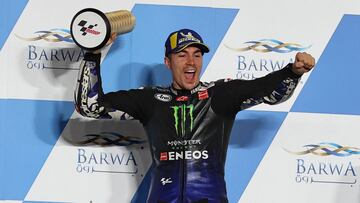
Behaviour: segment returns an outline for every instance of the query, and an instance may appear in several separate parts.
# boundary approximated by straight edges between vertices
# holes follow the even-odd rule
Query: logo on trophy
[[[129,11],[125,10],[121,10],[105,13],[93,8],[87,8],[78,12],[73,18],[71,22],[70,29],[71,35],[75,43],[80,47],[87,50],[91,51],[99,49],[105,46],[109,39],[112,33],[116,33],[118,35],[124,34],[132,31],[135,25],[135,16]]]

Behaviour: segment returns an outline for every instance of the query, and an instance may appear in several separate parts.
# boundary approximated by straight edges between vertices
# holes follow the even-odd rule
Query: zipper
[[[185,183],[184,185],[185,179],[185,163],[184,159],[182,160],[181,161],[181,177],[182,175],[181,180],[181,187],[180,185],[181,189],[180,187],[181,191],[181,195],[180,200],[181,203],[184,202],[185,190]]]
[[[179,132],[182,142],[183,141],[187,138],[187,134],[192,132],[193,128],[193,114],[194,106],[193,104],[187,105],[191,102],[187,101],[186,103],[182,103],[179,109],[180,110],[179,115],[180,113],[179,129],[175,129]],[[180,181],[181,179],[180,187],[181,193],[180,197],[180,201],[181,203],[185,201],[186,179],[187,173],[186,169],[187,161],[185,158],[185,152],[187,148],[188,147],[184,146],[182,148],[183,156],[184,156],[180,163],[180,170],[181,176]],[[187,123],[188,121],[188,125],[187,127]]]
[[[182,174],[181,181],[181,193],[180,202],[182,203],[184,202],[185,194],[184,190],[185,190],[185,158],[181,159],[181,176]],[[186,123],[186,105],[184,104],[182,104],[181,113],[181,138],[183,142],[184,140],[185,135],[186,129],[185,131]],[[185,148],[183,145],[182,148],[183,156],[185,156]]]

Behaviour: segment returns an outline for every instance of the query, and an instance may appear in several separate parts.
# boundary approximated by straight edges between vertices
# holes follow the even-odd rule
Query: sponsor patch
[[[172,100],[172,96],[167,94],[163,94],[157,93],[159,94],[155,94],[154,96],[157,100],[165,102],[170,102]]]
[[[189,99],[189,97],[187,96],[180,96],[176,98],[176,101],[188,101]]]
[[[198,92],[198,96],[199,100],[203,100],[208,98],[209,97],[208,92],[209,91],[206,90]]]

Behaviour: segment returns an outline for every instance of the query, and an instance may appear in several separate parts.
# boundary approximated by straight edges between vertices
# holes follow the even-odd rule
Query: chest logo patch
[[[164,94],[158,93],[154,95],[155,98],[160,101],[165,102],[170,102],[172,100],[172,96],[167,94]]]

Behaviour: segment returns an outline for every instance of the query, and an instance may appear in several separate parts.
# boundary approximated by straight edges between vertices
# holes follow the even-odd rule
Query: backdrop
[[[107,12],[124,9],[130,10],[137,18],[134,32],[119,36],[114,44],[103,51],[102,72],[105,92],[151,85],[168,85],[171,81],[170,73],[163,64],[164,42],[170,32],[183,28],[198,30],[212,51],[205,55],[201,79],[206,82],[222,78],[245,79],[254,79],[280,69],[293,60],[297,51],[312,53],[318,63],[312,72],[303,76],[300,83],[291,99],[276,106],[260,105],[238,113],[231,136],[226,165],[227,190],[230,202],[253,203],[275,202],[280,203],[322,202],[327,203],[360,203],[360,197],[360,102],[359,79],[360,71],[358,63],[360,56],[360,2],[356,0],[343,1],[327,0],[310,1],[280,0],[265,1],[253,0],[220,1],[210,0],[175,1],[163,0],[112,0],[92,1],[68,0],[56,1],[24,0],[10,1],[2,0],[0,9],[0,202],[90,202],[94,203],[115,202],[145,202],[150,179],[151,159],[145,133],[137,121],[96,120],[83,118],[74,112],[73,93],[80,62],[85,54],[74,43],[69,35],[69,28],[72,17],[81,9],[91,7]]]

